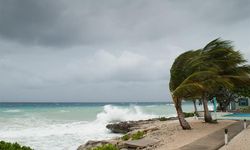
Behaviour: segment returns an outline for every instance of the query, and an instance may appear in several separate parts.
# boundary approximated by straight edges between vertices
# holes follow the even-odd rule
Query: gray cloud
[[[235,46],[245,54],[246,58],[250,58],[249,46],[250,4],[247,0],[237,1],[232,0],[204,1],[193,0],[189,1],[141,0],[130,1],[124,0],[111,0],[107,1],[97,0],[75,0],[71,1],[63,0],[54,1],[48,0],[39,1],[27,0],[0,0],[0,97],[0,101],[33,101],[37,100],[42,101],[56,100],[61,101],[100,101],[104,100],[109,101],[124,100],[170,100],[168,89],[169,70],[175,57],[186,50],[203,47],[206,43],[218,37],[234,41]]]

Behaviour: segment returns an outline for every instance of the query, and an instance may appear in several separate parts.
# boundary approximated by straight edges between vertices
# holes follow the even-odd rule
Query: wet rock
[[[113,124],[109,124],[105,127],[107,128],[113,132],[114,133],[122,133],[124,134],[129,132],[133,130],[131,128],[135,126],[135,125],[134,123],[126,122],[120,122],[118,123]]]
[[[105,127],[112,131],[110,132],[116,133],[120,133],[125,134],[132,131],[140,129],[141,125],[145,124],[149,124],[154,122],[156,121],[160,121],[161,118],[155,118],[153,119],[144,120],[134,121],[122,122],[110,124],[109,124]],[[167,121],[168,120],[175,120],[178,118],[174,117],[172,117],[164,119]]]

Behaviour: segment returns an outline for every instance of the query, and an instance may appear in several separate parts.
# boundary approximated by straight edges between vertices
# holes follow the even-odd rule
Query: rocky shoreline
[[[119,149],[126,150],[141,149],[145,149],[149,150],[154,148],[159,142],[157,139],[150,138],[150,136],[153,132],[158,130],[161,129],[157,125],[166,121],[175,120],[178,118],[174,117],[167,118],[161,117],[163,118],[157,118],[145,120],[133,121],[127,121],[109,124],[105,127],[108,129],[113,133],[114,133],[124,134],[124,136],[117,138],[109,140],[105,140],[97,141],[91,140],[89,141],[85,144],[79,146],[77,150],[89,150],[95,147],[101,146],[106,144],[110,144],[115,145]]]

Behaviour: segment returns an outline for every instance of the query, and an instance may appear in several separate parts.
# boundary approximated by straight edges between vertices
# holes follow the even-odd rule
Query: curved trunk
[[[193,100],[194,108],[194,112],[196,115],[197,117],[198,115],[198,113],[196,104],[196,100]]]
[[[174,98],[175,107],[176,109],[179,121],[180,124],[183,130],[190,130],[191,128],[191,127],[187,121],[186,122],[185,117],[182,110],[181,104],[181,100],[177,99],[179,98]]]
[[[212,122],[213,121],[212,118],[211,113],[209,111],[208,106],[208,102],[206,98],[203,98],[202,101],[203,101],[204,115],[205,122]]]

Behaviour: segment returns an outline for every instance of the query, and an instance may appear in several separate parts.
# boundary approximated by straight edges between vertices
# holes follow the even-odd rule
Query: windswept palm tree
[[[208,99],[214,91],[216,89],[220,86],[229,89],[233,89],[234,86],[240,83],[241,84],[250,83],[249,72],[250,74],[250,67],[244,64],[246,61],[240,53],[239,51],[235,51],[232,46],[230,41],[223,41],[219,39],[216,39],[206,45],[203,49],[189,51],[182,54],[176,59],[171,69],[170,89],[177,112],[180,123],[183,129],[189,129],[191,128],[184,118],[181,107],[181,100],[185,98],[195,98],[200,97],[202,100],[204,108],[204,116],[206,122],[211,122],[212,120],[211,114],[209,112],[207,102],[208,104]]]

